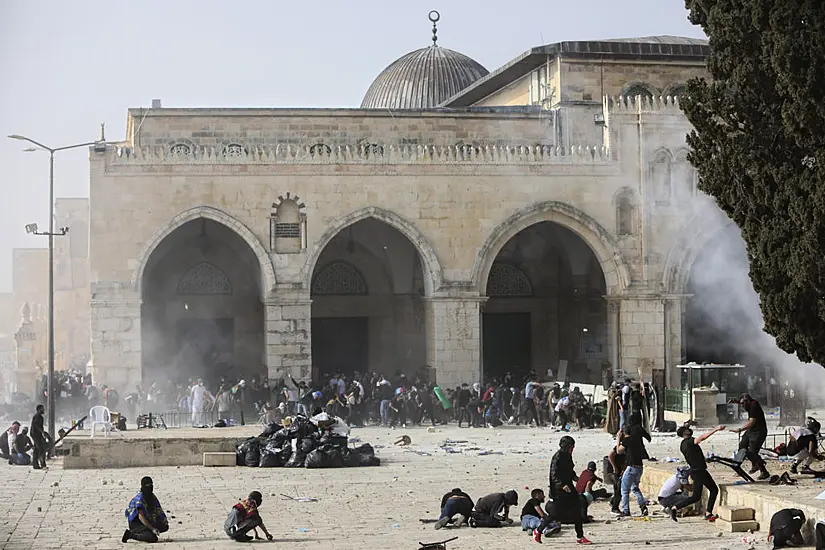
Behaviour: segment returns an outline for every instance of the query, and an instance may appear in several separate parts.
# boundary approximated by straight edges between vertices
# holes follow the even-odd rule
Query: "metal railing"
[[[690,392],[686,390],[665,389],[665,397],[664,404],[665,410],[674,412],[685,413],[690,413]]]
[[[218,410],[205,411],[197,414],[182,410],[169,410],[161,412],[152,412],[139,415],[137,419],[138,429],[149,428],[161,428],[165,429],[208,426],[213,426],[223,419],[227,426],[238,425],[245,425],[245,415],[243,410],[237,409],[231,411],[227,414],[219,414]]]

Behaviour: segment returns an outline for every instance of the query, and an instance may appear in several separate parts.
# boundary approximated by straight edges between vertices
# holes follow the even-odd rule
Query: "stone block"
[[[715,522],[724,532],[737,533],[746,532],[750,531],[754,532],[759,530],[759,526],[758,522],[752,520],[748,521],[737,521],[731,522],[719,519]]]
[[[203,455],[203,467],[209,467],[236,466],[236,453],[224,452],[205,452]]]
[[[718,509],[719,518],[727,522],[753,521],[755,518],[755,509],[744,507],[738,507],[720,506]]]

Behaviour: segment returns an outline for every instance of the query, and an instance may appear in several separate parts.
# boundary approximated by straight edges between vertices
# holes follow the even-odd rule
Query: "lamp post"
[[[96,145],[96,150],[105,150],[105,137],[101,126],[101,139],[97,141],[52,148],[27,137],[15,134],[7,136],[12,139],[26,141],[36,146],[33,150],[41,149],[50,153],[49,200],[49,230],[45,232],[38,232],[36,223],[26,225],[27,233],[48,236],[49,265],[48,312],[48,369],[47,382],[48,404],[47,408],[48,416],[48,433],[55,438],[56,398],[53,383],[55,372],[54,323],[54,236],[64,236],[68,231],[67,227],[60,228],[57,234],[54,229],[54,154],[59,151]]]

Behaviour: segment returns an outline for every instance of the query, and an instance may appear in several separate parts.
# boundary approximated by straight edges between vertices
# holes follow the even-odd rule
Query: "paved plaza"
[[[417,549],[419,543],[459,538],[448,545],[449,550],[530,547],[536,546],[517,524],[501,529],[445,529],[437,531],[418,520],[437,517],[441,495],[459,486],[476,499],[488,493],[516,489],[521,503],[511,514],[516,517],[529,495],[527,488],[546,488],[548,464],[562,434],[545,429],[507,426],[499,429],[460,429],[451,425],[430,433],[423,427],[393,430],[372,427],[353,430],[353,436],[376,445],[381,467],[318,470],[288,469],[169,467],[99,470],[63,470],[58,459],[47,473],[3,465],[4,479],[0,509],[0,547],[11,549],[79,548],[96,549],[123,548],[120,538],[126,525],[123,509],[137,491],[142,475],[154,477],[156,493],[170,517],[170,531],[161,536],[161,545],[172,548],[227,548],[237,546],[224,535],[222,527],[228,508],[253,489],[264,494],[262,516],[276,539],[272,544],[283,548],[384,549]],[[657,548],[745,549],[742,534],[720,534],[720,529],[697,518],[685,518],[677,525],[658,513],[650,521],[613,519],[605,502],[590,507],[597,522],[585,526],[585,534],[599,547],[622,549],[648,545]],[[577,470],[584,469],[588,460],[601,460],[613,439],[602,431],[572,432],[578,443],[574,454]],[[660,460],[678,455],[678,438],[656,434],[648,452]],[[704,443],[707,450],[733,450],[736,436],[725,432]],[[575,545],[572,525],[544,544],[568,547]],[[393,440],[406,432],[414,442],[409,448],[393,447]],[[229,430],[241,437],[255,431],[253,427],[208,430],[223,435]],[[453,445],[454,454],[439,448],[445,439],[467,441]],[[279,495],[318,498],[318,502],[295,502]],[[803,488],[769,488],[776,491],[815,491],[814,486]],[[178,430],[202,437],[207,430]],[[755,536],[765,539],[768,526]],[[713,469],[719,479],[727,472]],[[768,548],[764,541],[756,548]],[[144,543],[129,542],[128,547]],[[503,454],[478,454],[486,451]]]

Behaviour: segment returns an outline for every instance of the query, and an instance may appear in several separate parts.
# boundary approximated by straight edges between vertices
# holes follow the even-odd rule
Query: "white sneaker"
[[[456,528],[461,527],[461,525],[467,522],[467,517],[461,514],[458,514],[455,518],[453,525]]]

